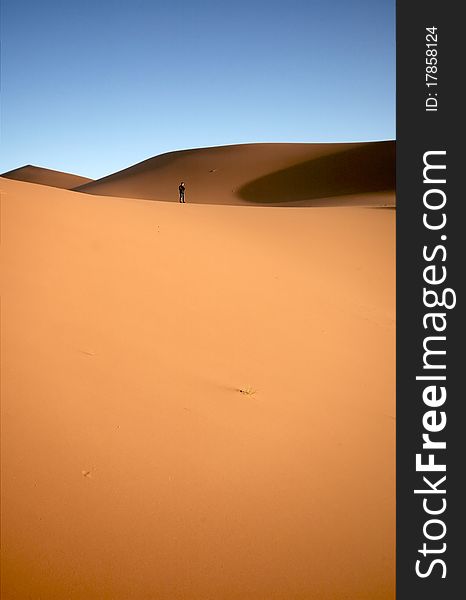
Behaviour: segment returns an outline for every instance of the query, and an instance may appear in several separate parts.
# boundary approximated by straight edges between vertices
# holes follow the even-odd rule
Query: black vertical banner
[[[462,340],[464,333],[464,296],[466,220],[464,208],[466,197],[460,182],[466,172],[465,150],[463,146],[465,101],[460,92],[466,67],[463,47],[465,36],[459,2],[423,0],[399,0],[397,4],[397,600],[457,599],[464,594],[463,579],[466,575],[464,540],[464,513],[466,509],[466,495],[462,493],[466,455],[466,423],[462,416],[466,399],[461,379],[466,373]]]

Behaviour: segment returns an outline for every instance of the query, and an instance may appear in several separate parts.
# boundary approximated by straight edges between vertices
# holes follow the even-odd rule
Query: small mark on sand
[[[237,391],[242,394],[245,395],[254,395],[258,391],[250,387],[245,387],[247,388],[239,388]]]
[[[80,353],[86,356],[95,356],[96,353],[93,351],[83,350],[79,350]]]
[[[91,471],[86,470],[82,470],[81,472],[83,476],[83,477],[90,478],[91,478]]]

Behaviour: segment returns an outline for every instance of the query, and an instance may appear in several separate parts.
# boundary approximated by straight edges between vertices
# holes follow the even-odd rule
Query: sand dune
[[[2,174],[1,177],[32,183],[70,190],[80,185],[92,182],[92,179],[58,171],[30,165],[27,165]]]
[[[394,597],[394,486],[395,402],[394,211],[359,208],[292,208],[186,205],[87,195],[2,178],[3,295],[2,299],[3,557],[2,598],[62,600],[386,600]],[[196,182],[213,181],[206,193],[209,201],[230,202],[233,194],[216,195],[218,176],[239,186],[238,173],[245,182],[310,160],[328,149],[284,147],[287,158],[276,159],[273,147],[264,147],[263,160],[248,164],[249,148],[225,148],[160,157],[93,185],[94,192],[151,193],[170,200],[171,182],[185,177],[197,202]],[[230,161],[233,151],[245,158],[237,171]],[[264,184],[260,181],[244,193],[260,194]],[[180,175],[189,163],[193,172]]]
[[[117,173],[81,186],[77,190],[88,193],[147,199],[158,199],[176,201],[179,182],[183,180],[187,184],[187,202],[218,204],[262,204],[314,206],[365,205],[379,206],[394,205],[395,169],[395,141],[335,144],[250,144],[178,151],[154,157]]]

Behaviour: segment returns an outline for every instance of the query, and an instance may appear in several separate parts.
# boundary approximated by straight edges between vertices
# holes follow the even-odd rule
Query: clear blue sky
[[[0,172],[29,163],[97,178],[163,152],[184,148],[261,141],[344,141],[386,139],[395,137],[395,0],[42,0],[2,0],[2,103]]]

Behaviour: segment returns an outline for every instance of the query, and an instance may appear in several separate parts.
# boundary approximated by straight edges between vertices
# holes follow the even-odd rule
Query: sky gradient
[[[233,1],[189,0],[79,0],[2,0],[1,173],[28,163],[97,178],[163,152],[185,148],[251,142],[306,142],[393,139],[395,135],[395,0],[239,0]]]

